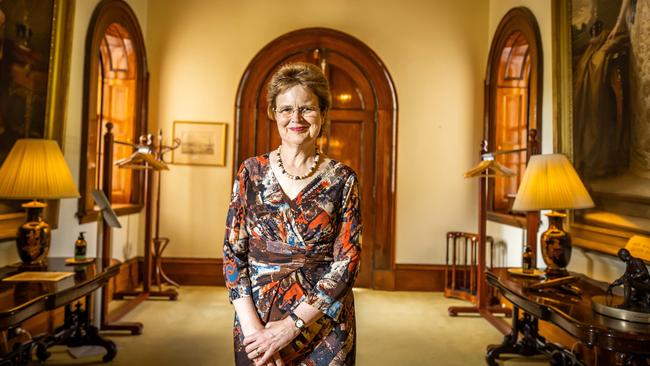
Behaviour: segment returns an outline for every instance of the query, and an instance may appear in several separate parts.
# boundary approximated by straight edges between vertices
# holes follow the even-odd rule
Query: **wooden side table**
[[[505,268],[487,272],[487,282],[498,289],[514,306],[511,334],[506,335],[502,344],[488,346],[486,360],[489,365],[497,365],[496,360],[501,354],[512,353],[528,356],[543,354],[548,356],[552,365],[586,365],[585,361],[578,355],[569,350],[547,341],[538,332],[538,320],[546,321],[557,326],[589,348],[598,350],[598,364],[615,365],[619,366],[646,365],[650,355],[650,325],[634,323],[608,318],[592,311],[591,297],[599,295],[605,295],[608,284],[580,274],[573,274],[580,278],[572,284],[582,291],[581,295],[571,295],[557,289],[549,288],[539,291],[528,290],[528,286],[538,280],[510,275]],[[523,316],[519,317],[521,311]]]
[[[0,330],[5,331],[16,328],[24,321],[42,312],[65,306],[64,324],[55,330],[53,334],[42,336],[16,345],[12,351],[0,357],[0,364],[24,365],[31,360],[31,352],[35,347],[37,356],[42,362],[51,356],[46,349],[55,345],[79,346],[86,345],[97,345],[107,349],[103,359],[106,363],[116,357],[117,349],[113,342],[100,336],[97,328],[91,324],[90,308],[92,293],[105,285],[109,279],[117,275],[120,266],[116,263],[104,268],[100,262],[95,260],[86,264],[67,265],[64,258],[48,258],[48,263],[38,271],[71,272],[75,274],[56,282],[18,282],[0,281]],[[15,265],[0,268],[0,279],[28,270],[34,272],[34,268],[26,269]],[[85,298],[85,305],[81,304],[80,298]]]

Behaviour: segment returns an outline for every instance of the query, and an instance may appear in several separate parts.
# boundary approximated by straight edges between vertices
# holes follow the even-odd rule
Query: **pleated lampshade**
[[[563,154],[546,154],[542,155],[533,155],[530,159],[527,166],[513,205],[513,211],[561,210],[568,209],[581,209],[594,207],[594,203],[584,185],[569,160]]]
[[[21,199],[50,199],[71,198],[80,196],[67,164],[56,141],[43,139],[20,139],[15,143],[0,170],[0,198]]]

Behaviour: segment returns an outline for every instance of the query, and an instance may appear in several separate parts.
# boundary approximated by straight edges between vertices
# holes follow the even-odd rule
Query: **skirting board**
[[[180,285],[211,286],[225,286],[223,274],[223,258],[193,258],[171,257],[162,259],[162,266],[165,274]],[[152,282],[155,287],[155,277]]]
[[[175,257],[171,258],[163,258],[162,262],[163,270],[172,280],[176,281],[181,285],[205,285],[224,286],[223,269],[222,271],[223,261],[221,258],[188,258]],[[376,288],[380,290],[413,291],[443,291],[444,287],[444,265],[412,264],[396,264],[393,272],[394,278],[394,288]]]
[[[445,265],[417,264],[399,264],[395,264],[395,290],[400,291],[444,291],[444,283]]]

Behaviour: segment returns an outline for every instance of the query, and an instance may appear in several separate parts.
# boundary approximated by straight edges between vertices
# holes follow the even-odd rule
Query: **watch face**
[[[295,322],[296,327],[299,329],[303,329],[304,327],[304,323],[301,319],[297,319]]]

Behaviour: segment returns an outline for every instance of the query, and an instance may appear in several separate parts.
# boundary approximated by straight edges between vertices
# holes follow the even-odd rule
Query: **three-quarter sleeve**
[[[243,163],[239,169],[235,179],[230,203],[227,215],[225,235],[223,249],[223,268],[226,287],[229,291],[229,298],[231,302],[236,299],[251,295],[251,286],[248,268],[248,238],[245,221],[246,211],[246,188],[248,181],[248,174]]]
[[[341,207],[340,230],[334,243],[333,254],[334,260],[331,264],[329,270],[319,279],[312,292],[306,297],[306,302],[315,307],[337,322],[343,306],[340,300],[351,290],[359,269],[361,245],[361,207],[358,183],[356,175],[352,173],[345,183],[343,191],[344,200]]]

